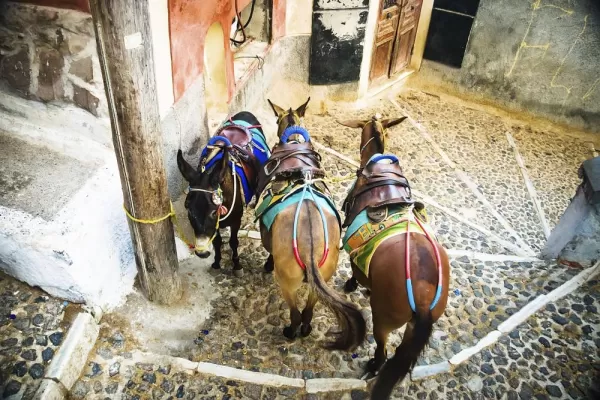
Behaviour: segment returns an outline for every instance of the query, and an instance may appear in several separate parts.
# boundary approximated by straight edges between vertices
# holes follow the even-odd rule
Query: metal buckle
[[[274,168],[269,172],[268,169],[269,164],[273,161],[269,161],[265,164],[264,168],[264,171],[267,176],[270,176],[279,166],[281,162],[281,159],[276,159],[276,164]]]

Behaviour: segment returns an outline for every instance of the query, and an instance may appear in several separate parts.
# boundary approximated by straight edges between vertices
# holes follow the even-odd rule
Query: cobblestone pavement
[[[473,345],[533,299],[560,286],[580,271],[522,255],[534,256],[546,241],[540,220],[506,135],[513,137],[540,198],[546,219],[553,228],[578,184],[577,167],[587,156],[587,139],[544,130],[415,91],[406,91],[391,102],[383,98],[358,111],[335,105],[324,115],[308,115],[304,122],[315,140],[357,162],[361,131],[340,126],[336,120],[369,118],[378,111],[386,117],[411,116],[417,123],[407,121],[389,130],[387,151],[398,155],[413,188],[422,196],[435,201],[440,206],[426,205],[440,240],[451,253],[452,272],[451,293],[446,313],[435,325],[432,339],[418,365],[438,363]],[[600,302],[600,283],[594,279],[564,299],[549,305],[517,329],[448,374],[420,381],[407,381],[394,392],[397,399],[492,398],[523,399],[568,398],[583,399],[599,371],[600,319],[597,312]],[[360,378],[375,348],[372,334],[354,353],[325,351],[321,347],[335,319],[320,303],[316,307],[312,335],[289,343],[281,333],[289,318],[288,310],[271,275],[261,270],[267,255],[258,240],[240,239],[240,258],[246,273],[242,279],[231,274],[229,248],[224,245],[223,270],[205,272],[214,276],[219,297],[211,303],[213,312],[185,353],[175,356],[297,378]],[[132,350],[144,348],[128,339],[126,324],[108,321],[103,324],[100,339],[79,382],[72,391],[73,398],[256,398],[367,398],[367,392],[357,391],[313,397],[291,389],[278,390],[170,370],[164,366],[131,362]],[[328,177],[352,178],[355,168],[331,154],[321,152]],[[348,256],[341,252],[338,272],[330,283],[340,292],[350,273]],[[346,296],[361,307],[371,330],[368,297],[362,289]],[[351,182],[337,181],[329,186],[339,207]],[[257,230],[250,209],[244,217],[244,229]],[[390,336],[390,349],[400,343],[401,330]]]
[[[48,366],[61,344],[70,324],[70,316],[78,307],[50,297],[40,290],[29,286],[0,272],[0,398],[12,398],[32,399]]]

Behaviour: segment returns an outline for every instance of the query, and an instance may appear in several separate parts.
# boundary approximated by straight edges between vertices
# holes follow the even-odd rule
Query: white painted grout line
[[[484,234],[507,249],[512,251],[517,255],[530,258],[531,254],[530,254],[520,247],[500,237],[487,229],[476,224],[465,218],[459,214],[439,204],[432,198],[414,189],[411,191],[425,203],[434,207],[451,216],[459,221]]]
[[[428,365],[416,366],[411,373],[411,379],[412,381],[424,379],[441,374],[450,372],[452,366],[448,361],[444,361],[436,364]]]
[[[549,238],[551,231],[535,187],[529,176],[528,172],[515,140],[508,130],[506,136],[508,143],[512,147],[517,163],[519,166],[528,191],[538,215],[546,239]]]
[[[481,203],[482,202],[491,213],[501,224],[517,241],[522,248],[530,255],[535,255],[535,251],[527,244],[510,224],[496,209],[487,199],[468,175],[457,166],[448,156],[444,151],[434,140],[424,127],[410,116],[392,97],[387,99],[400,111],[406,116],[410,123],[414,126],[441,157],[447,165],[452,168],[459,179],[465,183]]]
[[[568,295],[593,278],[600,273],[600,260],[592,267],[585,269],[565,283],[547,294],[539,296],[520,310],[498,326],[498,329],[491,332],[474,346],[464,350],[453,356],[448,362],[455,366],[468,360],[469,358],[478,353],[484,348],[492,345],[496,343],[502,334],[509,333],[536,313],[540,309],[548,304]]]
[[[244,370],[216,364],[204,362],[199,362],[197,369],[198,372],[206,374],[255,384],[279,387],[291,387],[304,388],[306,384],[303,379],[298,379],[290,378],[278,375],[258,372]]]
[[[360,168],[360,163],[326,146],[314,140],[312,140],[312,142],[317,148],[325,151],[345,161],[356,168]]]
[[[536,257],[521,256],[498,254],[493,254],[476,252],[468,250],[452,249],[448,249],[447,253],[450,257],[455,258],[466,256],[477,260],[484,261],[492,261],[503,262],[507,261],[512,262],[537,262],[544,261]]]
[[[66,338],[50,364],[44,378],[61,383],[65,388],[68,391],[78,379],[85,365],[89,354],[95,343],[99,333],[99,327],[92,315],[86,312],[83,312],[78,314],[66,335]]]
[[[40,385],[33,398],[36,400],[63,400],[67,398],[68,391],[65,389],[63,385],[52,380],[48,379],[43,379]]]
[[[435,207],[463,223],[484,234],[503,246],[504,247],[511,250],[517,255],[525,257],[530,257],[534,255],[508,241],[501,238],[490,231],[472,222],[453,211],[441,205],[431,198],[415,189],[412,189],[413,194],[417,196],[425,203]],[[313,144],[317,147],[324,150],[345,161],[349,164],[358,168],[359,167],[359,163],[313,140]]]

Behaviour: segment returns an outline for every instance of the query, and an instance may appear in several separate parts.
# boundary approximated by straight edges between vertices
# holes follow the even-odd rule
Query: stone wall
[[[566,1],[528,0],[481,0],[477,12],[461,68],[457,69],[429,61],[424,61],[416,83],[422,87],[445,88],[463,95],[480,100],[498,102],[507,108],[537,114],[557,122],[600,133],[600,3],[596,0]]]
[[[91,16],[83,12],[9,2],[0,2],[0,91],[8,91],[28,99],[46,102],[65,102],[72,103],[96,116],[107,116],[107,109]]]

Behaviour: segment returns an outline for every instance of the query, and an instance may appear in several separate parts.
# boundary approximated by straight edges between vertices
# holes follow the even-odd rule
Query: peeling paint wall
[[[572,1],[568,0],[507,0],[503,1],[481,0],[462,65],[459,70],[429,61],[423,63],[418,83],[427,86],[443,86],[466,95],[497,101],[509,108],[535,113],[555,121],[600,133],[600,2],[593,0]]]
[[[314,85],[324,85],[354,82],[359,80],[364,45],[365,31],[368,14],[369,0],[315,0],[313,11],[310,68],[310,83]]]

